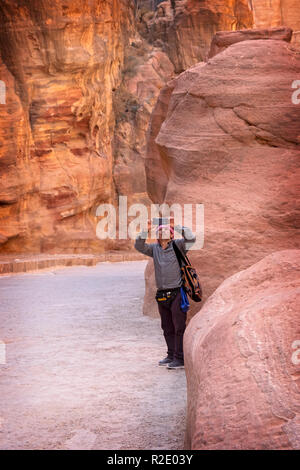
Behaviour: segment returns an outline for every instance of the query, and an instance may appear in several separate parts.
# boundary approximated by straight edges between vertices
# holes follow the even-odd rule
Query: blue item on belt
[[[183,287],[182,286],[180,290],[181,292],[181,302],[180,306],[181,310],[185,313],[187,312],[190,306],[188,299],[188,298],[185,291]]]

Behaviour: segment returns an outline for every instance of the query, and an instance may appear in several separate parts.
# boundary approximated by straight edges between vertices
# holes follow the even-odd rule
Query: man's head
[[[173,239],[174,237],[174,228],[169,225],[161,225],[157,227],[156,232],[157,239],[160,244],[160,241],[163,240],[167,242]]]

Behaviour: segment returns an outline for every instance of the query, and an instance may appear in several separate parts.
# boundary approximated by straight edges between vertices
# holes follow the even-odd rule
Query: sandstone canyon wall
[[[299,290],[300,250],[290,250],[273,253],[244,271],[239,272],[223,282],[206,303],[202,310],[191,320],[185,334],[184,345],[188,393],[186,449],[300,449],[300,355]]]
[[[253,11],[254,27],[259,28],[283,26],[281,25],[287,26],[293,29],[293,42],[300,44],[300,25],[299,2],[298,0],[249,0],[249,4],[252,11]]]
[[[256,24],[280,24],[279,20],[273,21],[267,13],[267,5],[262,9],[257,3],[246,0],[179,0],[173,1],[131,0],[53,1],[3,0],[0,5],[0,79],[7,84],[7,103],[0,106],[0,253],[31,252],[97,252],[112,249],[132,249],[132,241],[97,240],[95,208],[102,202],[117,203],[118,195],[127,195],[129,204],[139,202],[150,204],[145,174],[146,133],[150,117],[159,93],[163,86],[179,72],[202,61],[208,55],[211,39],[216,31],[251,28],[256,17]],[[160,200],[160,185],[165,176],[164,171],[156,181],[157,194],[153,198]],[[163,94],[168,94],[170,90],[161,95],[158,106],[162,106]]]
[[[241,42],[233,43],[205,63],[196,64],[171,81],[162,89],[150,123],[146,166],[148,193],[155,203],[203,203],[205,214],[205,236],[203,250],[190,251],[190,259],[195,265],[202,279],[205,297],[209,296],[224,279],[236,272],[249,266],[271,252],[283,249],[299,247],[299,209],[297,201],[299,197],[299,173],[300,139],[299,134],[300,106],[292,103],[292,83],[300,74],[300,53],[289,44],[290,30],[281,31],[283,40],[278,40],[278,29],[267,33],[267,39],[253,39],[251,30],[247,41],[247,33],[231,32]],[[151,260],[146,271],[147,290],[143,312],[153,314],[157,309],[152,299],[155,288]],[[199,310],[199,304],[193,304],[190,315]],[[224,34],[227,41],[229,33]]]
[[[253,23],[253,15],[247,0],[218,0],[217,2],[210,0],[177,0],[173,2],[169,0],[159,4],[155,13],[146,14],[142,19],[140,29],[141,33],[149,42],[161,47],[167,54],[174,65],[176,72],[179,73],[196,63],[205,59],[207,53],[213,36],[217,31],[242,29],[252,27]]]
[[[94,208],[98,203],[111,201],[114,196],[114,187],[112,183],[112,138],[114,126],[112,90],[120,84],[125,47],[135,30],[133,9],[129,0],[114,1],[94,0],[90,2],[45,0],[17,1],[3,0],[0,5],[1,77],[7,84],[7,105],[0,108],[1,148],[1,191],[0,195],[1,239],[4,251],[50,251],[54,249],[69,251],[85,251],[94,247],[100,249],[95,233],[95,219]]]
[[[0,252],[96,252],[114,248],[132,249],[131,242],[99,241],[96,237],[96,223],[95,210],[98,204],[104,202],[116,203],[119,195],[129,195],[129,204],[136,201],[150,204],[146,189],[144,159],[146,144],[146,131],[151,113],[161,88],[174,74],[174,65],[180,69],[200,60],[213,33],[219,29],[252,26],[252,15],[244,0],[223,0],[215,7],[214,2],[200,2],[184,1],[170,2],[117,0],[67,1],[3,0],[0,6],[1,79],[7,84],[7,104],[0,107],[1,146],[0,229]],[[150,33],[143,38],[139,32],[143,27],[138,14],[141,8],[154,14]],[[161,13],[171,8],[174,16],[168,18],[170,34],[163,30]],[[168,41],[162,45],[161,39]]]

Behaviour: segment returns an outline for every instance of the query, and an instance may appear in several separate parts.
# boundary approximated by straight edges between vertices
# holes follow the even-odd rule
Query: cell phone
[[[170,223],[168,222],[170,222],[168,218],[154,218],[152,219],[153,225],[166,225]]]

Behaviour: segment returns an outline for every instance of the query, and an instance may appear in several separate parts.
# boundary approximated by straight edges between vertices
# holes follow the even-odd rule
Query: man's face
[[[158,240],[160,241],[162,240],[166,242],[170,241],[173,237],[173,236],[169,228],[165,227],[160,229],[159,230],[157,236]]]

